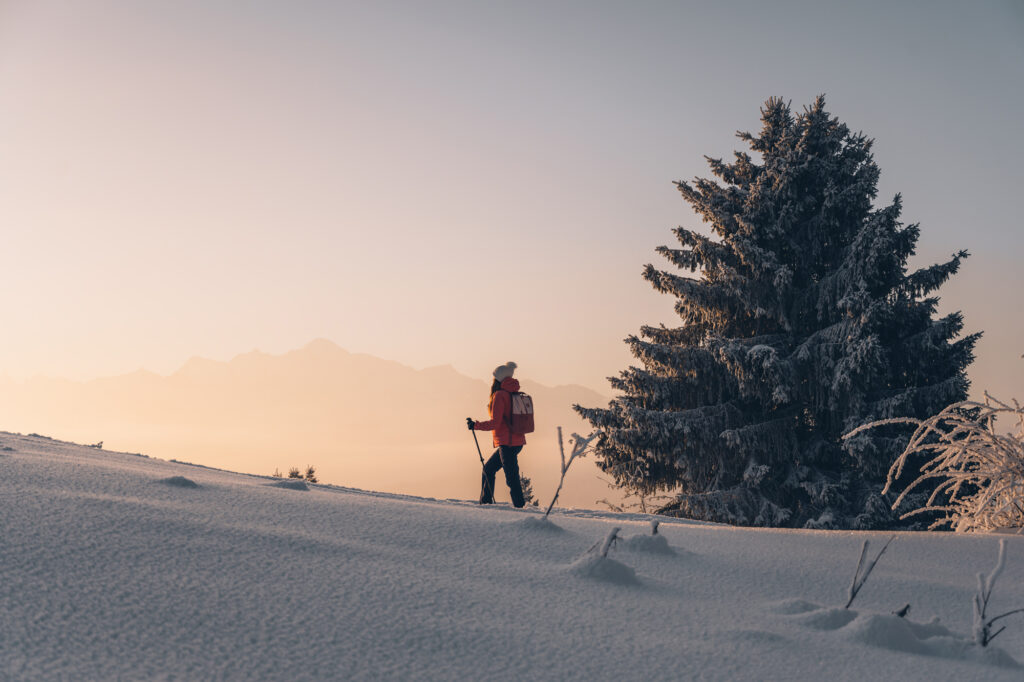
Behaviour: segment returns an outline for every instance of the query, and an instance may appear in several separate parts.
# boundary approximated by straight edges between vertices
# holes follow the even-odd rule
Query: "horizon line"
[[[340,352],[350,356],[363,357],[395,365],[417,372],[422,372],[440,369],[449,369],[454,373],[467,379],[487,382],[486,378],[477,378],[461,371],[451,363],[444,363],[419,367],[397,360],[366,352],[361,352],[348,350],[329,338],[320,336],[313,339],[301,346],[278,353],[265,352],[258,348],[236,353],[226,360],[219,360],[199,355],[191,355],[175,369],[167,374],[142,367],[134,370],[79,379],[62,376],[38,373],[21,378],[15,377],[4,371],[0,373],[0,381],[22,384],[38,381],[52,381],[76,384],[87,384],[102,381],[143,375],[164,379],[171,378],[182,373],[191,363],[206,363],[218,365],[228,365],[248,356],[260,356],[270,358],[282,358],[289,355],[306,351],[312,347],[329,345],[331,350]],[[589,390],[603,397],[609,397],[605,393],[593,387],[579,383],[548,384],[532,379],[526,380],[547,389],[578,388]]]

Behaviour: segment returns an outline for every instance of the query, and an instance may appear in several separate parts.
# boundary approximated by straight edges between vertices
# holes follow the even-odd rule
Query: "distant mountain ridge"
[[[300,349],[276,355],[253,351],[224,362],[193,357],[168,377],[142,371],[84,382],[48,379],[0,380],[0,429],[39,433],[78,442],[105,441],[106,447],[262,474],[313,464],[323,481],[356,487],[437,497],[474,498],[479,487],[479,460],[471,434],[466,431],[464,417],[485,418],[489,381],[464,376],[448,364],[419,369],[370,355],[347,352],[329,340],[318,339]],[[522,471],[533,479],[539,497],[549,496],[557,483],[559,463],[554,429],[561,424],[566,435],[587,429],[571,409],[572,404],[603,405],[609,399],[580,385],[549,387],[534,382],[524,373],[521,386],[535,398],[538,426],[522,456]],[[596,498],[617,497],[599,477],[593,462],[583,461],[571,475],[561,496],[566,505],[593,506]],[[489,432],[476,432],[485,457],[492,451]]]

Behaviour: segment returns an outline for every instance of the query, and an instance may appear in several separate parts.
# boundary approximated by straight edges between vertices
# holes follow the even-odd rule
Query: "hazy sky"
[[[916,265],[942,260],[961,247],[974,254],[942,292],[944,309],[964,309],[968,330],[985,330],[972,373],[976,388],[1024,398],[1020,197],[1024,187],[1024,1],[808,2],[453,2],[0,0],[0,301],[0,375],[87,378],[144,369],[169,373],[194,354],[222,360],[254,348],[278,354],[324,336],[344,347],[419,366],[448,364],[477,377],[510,359],[543,384],[580,383],[608,392],[604,379],[632,360],[621,340],[644,323],[672,322],[671,299],[655,293],[639,274],[677,225],[701,226],[670,182],[708,174],[702,155],[725,156],[742,146],[734,131],[758,128],[758,108],[768,96],[781,95],[800,107],[825,92],[831,113],[874,138],[881,172],[880,202],[902,191],[905,220],[923,225]]]

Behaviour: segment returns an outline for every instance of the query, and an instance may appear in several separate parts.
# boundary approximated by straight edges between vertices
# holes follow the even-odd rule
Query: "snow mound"
[[[301,479],[282,479],[284,480],[276,481],[270,485],[277,487],[294,490],[308,491],[309,488],[305,481]]]
[[[621,540],[621,547],[624,549],[634,551],[658,554],[672,555],[677,554],[669,545],[664,535],[637,535]]]
[[[798,614],[796,620],[803,625],[810,628],[821,630],[838,630],[852,622],[857,616],[857,612],[843,608],[821,608],[816,610]]]
[[[952,633],[935,621],[925,624],[921,624],[893,615],[866,614],[858,616],[851,624],[846,634],[855,640],[869,645],[901,651],[926,655],[932,652],[928,640],[935,638],[945,640],[944,645],[954,637]]]
[[[843,634],[854,641],[873,646],[908,653],[945,658],[971,661],[1006,667],[1019,668],[1019,663],[1008,654],[994,646],[982,647],[976,645],[973,641],[957,635],[939,624],[937,620],[922,624],[890,614],[860,614],[843,630]]]
[[[528,529],[559,533],[565,530],[543,517],[530,516],[517,522],[517,525]]]
[[[188,488],[196,488],[201,487],[197,483],[183,476],[173,476],[159,480],[156,482],[175,487]]]
[[[948,630],[935,619],[927,623],[920,623],[893,614],[863,613],[850,609],[830,607],[818,607],[802,600],[788,600],[774,605],[774,612],[793,616],[794,621],[806,627],[823,631],[831,631],[851,642],[903,653],[972,662],[1011,668],[1021,667],[1017,661],[1004,651],[992,646],[980,647],[971,640]]]
[[[569,567],[570,573],[582,577],[590,578],[625,585],[639,585],[634,569],[616,560],[601,556],[596,553],[588,552],[572,563]]]

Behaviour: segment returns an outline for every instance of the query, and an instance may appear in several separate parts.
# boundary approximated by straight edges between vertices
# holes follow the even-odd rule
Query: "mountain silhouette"
[[[301,349],[276,356],[255,351],[222,362],[193,357],[169,377],[143,371],[85,382],[38,378],[22,382],[0,379],[0,429],[38,433],[76,442],[104,441],[107,448],[262,475],[314,464],[323,483],[441,498],[475,498],[479,488],[480,462],[464,417],[486,419],[489,380],[466,377],[447,365],[419,370],[371,355],[351,353],[326,340],[315,340]],[[587,426],[570,409],[574,403],[592,406],[607,404],[607,398],[580,385],[549,387],[531,381],[521,369],[522,389],[534,396],[537,426],[520,458],[522,472],[531,478],[541,504],[548,502],[557,484],[560,464],[555,429],[561,424],[566,440],[572,432],[587,433]],[[591,457],[574,464],[559,500],[566,506],[594,507],[598,498],[621,499],[606,483]],[[476,432],[485,458],[493,451],[490,432]],[[509,499],[499,474],[498,501]]]

